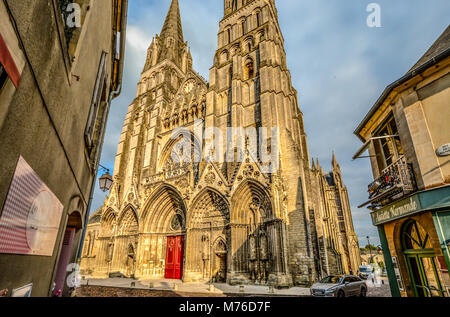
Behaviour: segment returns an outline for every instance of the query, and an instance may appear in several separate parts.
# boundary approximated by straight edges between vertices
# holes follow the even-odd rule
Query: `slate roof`
[[[419,60],[410,70],[409,72],[411,72],[423,65],[427,62],[433,58],[437,56],[446,50],[450,48],[450,24],[447,28],[428,50]]]

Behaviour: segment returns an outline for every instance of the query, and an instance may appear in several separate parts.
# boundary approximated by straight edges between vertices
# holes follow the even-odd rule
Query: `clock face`
[[[194,89],[195,83],[194,81],[190,81],[186,83],[184,87],[184,92],[186,93],[190,93]]]
[[[52,197],[48,191],[41,191],[34,199],[29,211],[28,215],[26,231],[27,241],[29,247],[32,253],[38,253],[41,249],[45,248],[48,242],[51,229],[53,229],[52,213],[53,201]]]

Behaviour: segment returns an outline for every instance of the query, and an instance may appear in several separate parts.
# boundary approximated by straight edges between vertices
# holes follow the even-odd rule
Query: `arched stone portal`
[[[185,250],[184,244],[186,232],[186,208],[180,193],[172,186],[165,184],[155,190],[145,205],[143,209],[141,229],[140,248],[138,254],[138,276],[142,278],[148,278],[157,279],[166,278],[181,279],[183,276],[184,258]]]
[[[228,252],[230,243],[229,232],[229,223],[230,215],[228,202],[220,193],[211,188],[206,188],[195,198],[190,209],[189,228],[187,239],[186,277],[186,281],[197,281],[202,280],[206,281],[223,282],[227,281],[227,275],[230,268],[227,266],[229,254]]]
[[[101,220],[100,232],[98,237],[99,251],[96,258],[96,264],[95,275],[100,277],[109,275],[111,266],[114,252],[114,240],[115,232],[117,225],[117,221],[116,212],[111,209],[107,209],[103,214]]]
[[[135,251],[138,247],[139,235],[138,217],[134,209],[130,205],[122,212],[119,218],[116,233],[113,242],[113,253],[111,267],[108,273],[114,273],[119,272],[128,277],[134,277],[136,265],[135,260]]]
[[[282,221],[274,216],[270,196],[259,182],[251,180],[247,180],[240,185],[235,192],[232,199],[231,228],[232,253],[231,266],[231,275],[228,280],[232,284],[244,284],[248,283],[263,284],[274,284],[278,285],[280,281],[279,277],[286,273],[283,246],[283,225]]]

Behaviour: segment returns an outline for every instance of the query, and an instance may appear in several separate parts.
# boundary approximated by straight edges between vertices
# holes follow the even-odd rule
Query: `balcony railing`
[[[394,199],[398,199],[412,192],[416,191],[417,188],[413,169],[411,164],[407,163],[405,157],[402,157],[381,172],[381,176],[368,186],[369,196],[369,202],[375,207],[379,207],[388,204]]]

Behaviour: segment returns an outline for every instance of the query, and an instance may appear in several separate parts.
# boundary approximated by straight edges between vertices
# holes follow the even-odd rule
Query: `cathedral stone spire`
[[[184,39],[183,34],[181,18],[179,4],[179,0],[172,0],[169,10],[167,15],[160,35],[161,39],[165,40],[169,38],[172,38],[184,44]]]
[[[332,166],[335,167],[339,165],[337,160],[336,157],[335,153],[333,150],[332,157]]]
[[[188,54],[187,49],[187,45],[184,41],[179,2],[178,0],[172,0],[171,4],[164,23],[160,34],[155,37],[148,50],[146,63],[144,68],[144,72],[157,64],[166,60],[169,60],[173,62],[185,72],[191,63],[191,59]]]

